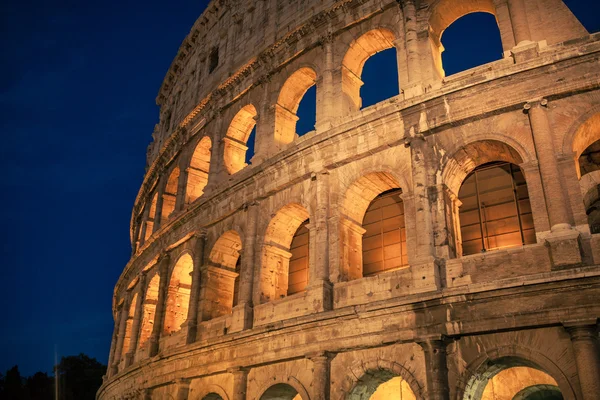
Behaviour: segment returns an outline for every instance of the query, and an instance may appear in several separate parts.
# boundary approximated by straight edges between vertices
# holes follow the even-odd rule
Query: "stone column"
[[[201,282],[201,267],[203,264],[204,259],[206,231],[201,231],[195,235],[195,245],[191,287],[190,292],[190,300],[187,318],[187,327],[188,327],[186,343],[190,344],[196,341],[197,337],[198,315],[199,302]]]
[[[160,337],[162,333],[166,307],[166,300],[168,288],[168,275],[170,260],[169,253],[165,253],[159,260],[158,271],[160,278],[158,298],[156,307],[152,332],[149,342],[150,342],[149,349],[149,356],[152,357],[158,353]]]
[[[113,358],[113,362],[111,375],[117,374],[119,364],[121,360],[122,351],[126,328],[126,324],[129,310],[130,293],[127,293],[124,301],[121,307],[120,316],[119,326],[115,350]]]
[[[427,190],[431,183],[428,174],[428,164],[426,159],[427,145],[425,137],[421,134],[417,134],[413,137],[406,138],[406,145],[410,147],[411,155],[411,166],[413,182],[413,196],[415,205],[416,231],[412,232],[415,238],[415,247],[413,250],[413,259],[417,260],[430,258],[433,254],[433,240],[432,236],[433,232],[430,211],[430,207],[428,203]]]
[[[133,363],[137,347],[143,315],[143,307],[146,289],[146,277],[147,273],[145,271],[140,274],[138,284],[140,287],[132,324],[130,341],[129,352],[125,356],[125,367],[129,366]]]
[[[329,276],[329,237],[328,230],[329,208],[330,201],[329,196],[329,171],[324,170],[314,174],[314,186],[316,203],[314,219],[310,221],[311,228],[309,233],[314,236],[314,240],[309,240],[315,247],[309,252],[309,256],[313,260],[312,264],[313,268],[309,272],[309,279],[310,285],[314,290],[318,290],[321,298],[323,310],[331,310],[333,299],[332,287]]]
[[[244,368],[238,368],[227,371],[233,375],[233,383],[232,400],[246,400],[247,383],[247,379],[249,370]]]
[[[543,100],[525,104],[525,109],[529,116],[531,128],[535,145],[538,160],[547,204],[550,223],[552,231],[570,229],[567,207],[563,194],[563,190],[555,153],[552,134],[550,124],[546,112],[547,100]]]
[[[179,168],[180,174],[178,180],[178,187],[177,191],[175,208],[175,212],[182,211],[185,206],[186,202],[186,187],[188,179],[188,175],[189,175],[187,166],[180,162]]]
[[[317,112],[315,128],[318,132],[322,132],[333,127],[333,119],[337,116],[336,111],[337,102],[335,100],[335,95],[334,74],[335,68],[333,56],[333,35],[329,34],[319,39],[322,45],[325,58],[325,65],[321,76],[317,85]]]
[[[449,400],[449,393],[448,372],[446,358],[446,343],[443,338],[441,339],[428,340],[418,343],[423,349],[425,357],[425,366],[427,378],[427,399],[432,400]]]
[[[324,352],[308,358],[313,362],[313,376],[312,399],[317,400],[329,400],[330,396],[330,365],[331,357],[326,353]]]
[[[159,228],[162,222],[162,215],[163,199],[166,182],[164,177],[158,181],[157,198],[154,217],[153,222],[153,232],[156,232]]]
[[[146,238],[147,225],[149,217],[149,213],[151,206],[152,195],[149,200],[146,204],[143,211],[141,225],[141,230],[139,238],[139,244],[140,248],[145,242]]]
[[[190,382],[188,379],[181,379],[176,382],[177,389],[176,400],[187,400],[189,396],[189,392]]]
[[[416,9],[414,0],[407,0],[402,3],[402,11],[404,15],[404,22],[405,44],[407,64],[408,74],[408,85],[413,85],[421,80],[419,55],[419,48],[417,34],[417,24]]]
[[[111,343],[110,353],[108,363],[107,369],[106,376],[109,377],[113,375],[112,371],[112,367],[114,360],[114,356],[116,349],[116,344],[118,335],[118,331],[120,326],[120,315],[121,314],[117,313],[117,317],[115,321]]]
[[[531,36],[528,22],[526,9],[524,0],[508,0],[508,5],[512,26],[515,42],[517,46],[523,42],[531,41]]]
[[[565,324],[566,329],[570,335],[575,356],[580,384],[584,400],[597,400],[600,393],[600,350],[597,325],[595,320],[588,324]]]
[[[244,256],[241,261],[239,299],[239,305],[247,305],[252,307],[253,303],[253,287],[255,271],[255,264],[260,257],[259,253],[260,251],[256,246],[257,225],[260,203],[254,202],[247,206],[247,216],[245,244],[243,251]]]

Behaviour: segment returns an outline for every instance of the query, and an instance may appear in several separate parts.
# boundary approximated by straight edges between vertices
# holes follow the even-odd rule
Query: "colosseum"
[[[113,312],[115,323],[108,370],[97,399],[289,400],[394,399],[471,400],[600,399],[600,351],[598,330],[600,287],[600,34],[590,34],[561,0],[212,0],[184,40],[157,95],[160,115],[147,156],[148,166],[131,218],[132,255],[114,289]],[[494,15],[504,51],[500,59],[446,77],[441,34],[458,19],[475,11]],[[365,108],[361,96],[363,66],[369,58],[387,49],[394,50],[399,84],[397,95]],[[316,122],[312,132],[297,134],[298,106],[309,89],[316,90]]]

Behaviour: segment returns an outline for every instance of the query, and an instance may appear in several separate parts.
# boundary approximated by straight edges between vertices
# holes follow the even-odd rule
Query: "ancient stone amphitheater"
[[[600,352],[597,333],[600,306],[600,35],[589,34],[561,0],[213,0],[184,40],[159,92],[160,117],[148,153],[148,169],[134,206],[131,223],[132,256],[114,289],[115,328],[107,373],[98,399],[403,399],[600,399]],[[442,66],[442,34],[455,20],[474,11],[494,14],[505,53],[499,60],[447,77]],[[367,58],[387,49],[395,50],[400,94],[369,107],[362,107],[361,76]],[[297,135],[298,105],[308,89],[316,85],[315,131]]]

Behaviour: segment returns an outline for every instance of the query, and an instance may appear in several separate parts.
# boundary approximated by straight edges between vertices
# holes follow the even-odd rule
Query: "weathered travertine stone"
[[[589,217],[600,200],[600,172],[586,170],[594,157],[586,153],[600,137],[600,34],[589,34],[560,0],[399,0],[247,1],[213,0],[185,38],[156,98],[161,112],[147,156],[148,168],[131,217],[132,256],[115,287],[113,305],[115,324],[107,373],[97,399],[291,400],[380,398],[394,391],[403,399],[480,400],[559,393],[568,400],[597,398],[600,353],[596,328],[600,312],[600,232]],[[495,15],[504,54],[501,59],[448,77],[443,69],[443,32],[457,19],[477,11]],[[363,67],[370,56],[389,49],[396,52],[400,94],[364,109],[361,94]],[[308,89],[316,85],[316,130],[297,136],[298,105]],[[492,163],[504,163],[510,183],[466,184]],[[255,131],[254,156],[246,163],[251,131]],[[482,198],[502,190],[504,200]]]

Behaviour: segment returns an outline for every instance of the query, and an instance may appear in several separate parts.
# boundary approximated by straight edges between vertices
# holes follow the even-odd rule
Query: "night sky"
[[[0,82],[1,128],[0,165],[3,177],[0,215],[2,242],[0,269],[2,320],[0,335],[0,373],[18,363],[23,376],[39,371],[51,371],[56,347],[59,356],[85,353],[106,364],[112,332],[111,299],[114,285],[130,256],[129,225],[132,206],[144,175],[145,155],[158,114],[155,99],[163,78],[182,41],[209,1],[141,2],[108,0],[99,4],[75,1],[3,1],[0,16],[2,55]],[[491,15],[473,14],[459,20],[444,33],[444,63],[448,74],[500,58],[501,50],[498,31]],[[368,105],[397,94],[393,51],[387,50],[369,60],[364,69],[363,105]],[[600,31],[600,1],[571,0],[566,2],[590,31]],[[314,129],[314,93],[310,91],[300,107],[298,131],[302,133]]]

